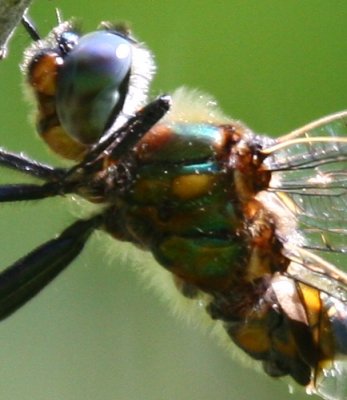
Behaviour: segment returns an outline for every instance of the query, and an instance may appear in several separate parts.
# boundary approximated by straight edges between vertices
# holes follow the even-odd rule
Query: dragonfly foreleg
[[[34,200],[41,199],[67,193],[69,192],[61,190],[61,184],[57,182],[52,182],[41,185],[33,184],[16,184],[0,185],[0,202],[10,202],[17,201]]]
[[[0,165],[14,170],[19,171],[27,175],[48,181],[55,181],[61,179],[65,174],[67,170],[63,168],[57,168],[37,162],[21,155],[9,152],[5,150],[0,148]]]

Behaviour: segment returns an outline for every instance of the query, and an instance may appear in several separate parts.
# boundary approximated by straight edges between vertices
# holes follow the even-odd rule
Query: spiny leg
[[[43,198],[50,197],[70,192],[68,190],[64,190],[64,178],[68,170],[63,168],[56,168],[30,159],[19,154],[12,153],[0,148],[0,166],[8,168],[22,173],[26,175],[46,181],[46,183],[40,184],[8,184],[0,185],[0,202],[4,202],[41,199]]]
[[[60,194],[66,194],[70,191],[66,190],[62,190],[62,185],[58,182],[49,182],[43,185],[29,184],[16,184],[0,185],[0,202],[8,202],[21,201],[36,200],[56,196]]]
[[[82,162],[71,168],[67,175],[71,175],[77,170],[92,166],[99,158],[105,150],[112,153],[112,158],[116,159],[127,154],[154,125],[166,114],[170,107],[171,100],[169,96],[164,95],[158,98],[144,107],[132,117],[120,128],[101,139],[90,152],[88,152]]]
[[[112,158],[116,159],[127,155],[128,153],[151,128],[155,124],[163,117],[170,107],[170,100],[169,96],[162,96],[150,103],[138,112],[121,127],[117,131],[113,132],[88,152],[83,161],[70,169],[56,168],[43,164],[37,162],[28,158],[0,149],[0,165],[46,181],[48,182],[42,185],[28,184],[16,184],[0,185],[0,202],[28,200],[33,200],[73,192],[73,186],[70,178],[78,171],[91,169],[95,168],[95,163],[106,149],[108,154],[112,153]]]
[[[48,197],[70,193],[73,189],[71,183],[64,181],[70,169],[53,167],[36,161],[19,154],[13,153],[0,148],[0,166],[17,171],[29,176],[40,179],[46,182],[42,184],[31,184],[27,183],[19,184],[6,184],[0,185],[0,202],[5,202],[42,199]]]
[[[64,177],[68,169],[64,168],[58,168],[54,167],[35,161],[20,154],[16,154],[5,150],[0,147],[0,166],[1,166],[21,172],[27,175],[47,181],[55,181],[60,179]]]
[[[86,220],[78,220],[62,232],[58,237],[47,242],[38,247],[28,254],[0,273],[0,319],[4,319],[22,306],[39,292],[61,272],[79,255],[88,239],[94,230],[102,223],[103,215],[98,215]]]
[[[132,125],[127,132],[119,132],[116,139],[115,146],[112,148],[111,155],[114,160],[119,159],[123,156],[126,156],[131,149],[133,149],[142,138],[169,110],[171,103],[171,98],[167,95],[163,95],[147,105],[134,116]]]

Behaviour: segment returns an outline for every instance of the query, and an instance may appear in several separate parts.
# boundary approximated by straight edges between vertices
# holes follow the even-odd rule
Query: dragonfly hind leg
[[[103,215],[97,215],[85,220],[79,220],[75,222],[63,231],[58,237],[47,242],[38,247],[28,254],[0,273],[0,320],[9,316],[37,294],[75,259],[79,255],[88,239],[95,229],[99,227],[103,220]]]

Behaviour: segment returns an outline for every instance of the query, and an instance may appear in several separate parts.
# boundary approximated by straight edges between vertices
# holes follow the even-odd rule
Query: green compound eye
[[[79,41],[66,55],[58,73],[56,105],[59,119],[66,132],[81,143],[90,144],[97,142],[121,110],[127,93],[132,62],[131,45],[129,41],[114,32],[108,31],[97,31],[83,36]]]

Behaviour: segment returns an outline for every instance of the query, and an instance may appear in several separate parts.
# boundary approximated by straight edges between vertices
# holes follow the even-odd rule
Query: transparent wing
[[[347,110],[339,113],[320,119],[278,139],[274,145],[263,150],[265,168],[273,171],[269,189],[277,198],[296,222],[296,228],[303,239],[301,246],[320,253],[339,253],[338,266],[347,270]]]
[[[333,304],[329,309],[330,329],[335,340],[339,341],[340,351],[336,350],[335,357],[317,368],[317,380],[313,382],[312,391],[326,400],[339,400],[347,398],[347,386],[345,377],[347,372],[347,343],[345,334],[347,326],[347,274],[343,271],[347,271],[347,110],[339,113],[323,118],[280,138],[273,144],[262,150],[264,158],[264,168],[271,171],[271,179],[268,190],[260,193],[259,198],[273,213],[277,221],[278,233],[282,237],[284,245],[283,253],[291,260],[285,273],[297,282],[302,282],[320,290],[324,305]]]
[[[286,256],[291,260],[286,273],[296,280],[312,286],[329,295],[331,295],[344,303],[347,303],[347,274],[342,271],[342,270],[311,252],[301,248],[287,244],[284,251]]]
[[[308,393],[313,393],[317,394],[325,400],[342,400],[347,398],[347,384],[346,380],[347,368],[347,343],[346,339],[347,319],[347,275],[333,265],[327,262],[309,251],[293,246],[287,245],[285,251],[287,256],[292,260],[289,265],[286,273],[296,281],[299,281],[319,289],[322,303],[319,307],[323,305],[330,321],[329,328],[334,339],[334,357],[326,360],[316,366],[314,378],[310,385],[306,388]],[[327,344],[323,341],[322,343],[323,347]]]

